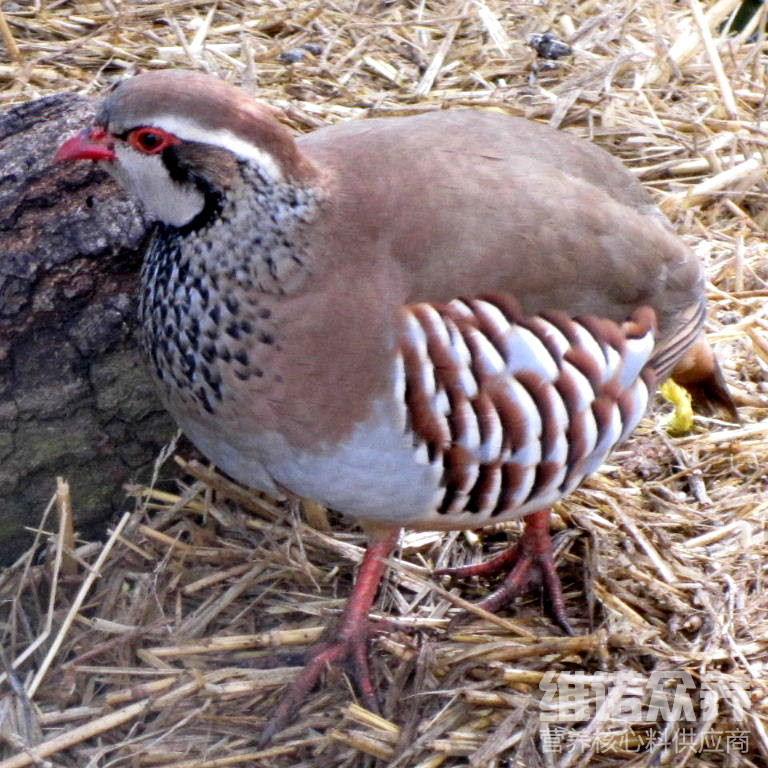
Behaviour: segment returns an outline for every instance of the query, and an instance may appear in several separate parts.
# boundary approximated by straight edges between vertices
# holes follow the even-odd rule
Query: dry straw
[[[433,565],[460,564],[502,547],[506,535],[406,534],[378,603],[379,615],[395,619],[396,631],[378,641],[374,664],[382,686],[382,717],[360,709],[340,672],[329,673],[326,686],[309,697],[295,724],[268,750],[255,749],[256,737],[300,661],[300,652],[341,608],[364,544],[362,535],[346,523],[311,508],[304,520],[295,506],[254,497],[202,466],[190,465],[182,488],[134,488],[135,508],[99,543],[82,543],[44,519],[38,537],[48,548],[42,562],[30,552],[0,576],[3,683],[0,692],[0,766],[134,766],[144,768],[221,768],[225,766],[442,766],[760,766],[768,763],[768,600],[765,592],[768,446],[768,261],[766,257],[766,6],[739,31],[732,28],[740,1],[625,0],[514,4],[498,0],[455,2],[209,2],[205,0],[66,2],[5,2],[0,11],[0,98],[5,106],[68,88],[96,94],[114,78],[141,68],[196,67],[233,79],[286,111],[286,119],[300,132],[340,120],[463,106],[490,108],[551,123],[604,145],[647,185],[682,236],[708,265],[712,306],[708,330],[741,405],[741,426],[697,417],[694,435],[671,439],[664,430],[665,407],[657,409],[603,471],[558,507],[560,564],[577,638],[555,637],[534,596],[503,616],[491,617],[467,603],[487,587],[435,584]],[[717,707],[695,699],[693,720],[684,707],[650,723],[626,705],[629,696],[648,704],[647,682],[654,671],[691,677],[699,691],[715,691]],[[571,673],[573,700],[587,715],[559,732],[545,727],[547,674]],[[572,46],[573,54],[555,62],[538,58],[527,38],[549,30]],[[67,520],[71,511],[67,487],[60,484],[48,511]]]

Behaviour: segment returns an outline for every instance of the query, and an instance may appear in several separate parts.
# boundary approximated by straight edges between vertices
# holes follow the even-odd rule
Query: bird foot
[[[331,665],[345,665],[358,691],[363,704],[368,710],[378,713],[379,709],[368,658],[369,644],[372,638],[386,630],[386,626],[377,621],[366,619],[354,625],[349,624],[333,625],[325,635],[336,639],[322,640],[306,652],[305,665],[291,685],[262,732],[259,744],[264,748],[277,733],[285,727],[298,709],[307,699],[307,695],[317,684],[324,670]]]
[[[291,685],[262,732],[259,742],[261,747],[266,746],[278,732],[285,727],[318,682],[324,669],[333,664],[348,663],[351,675],[365,707],[378,713],[378,703],[368,661],[368,648],[371,638],[390,629],[387,621],[370,619],[368,615],[386,566],[386,560],[396,543],[399,532],[395,530],[369,544],[358,574],[354,589],[338,622],[334,624],[324,633],[324,637],[305,654],[305,666]]]
[[[487,577],[499,574],[505,574],[502,585],[478,603],[479,607],[494,613],[536,585],[541,585],[548,600],[553,618],[567,635],[574,634],[566,615],[561,582],[556,570],[549,528],[549,509],[526,516],[524,531],[518,543],[489,560],[479,564],[435,570],[435,574],[461,578],[476,576]]]

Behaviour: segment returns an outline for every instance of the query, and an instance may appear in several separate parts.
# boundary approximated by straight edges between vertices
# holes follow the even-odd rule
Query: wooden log
[[[119,193],[114,182],[93,164],[54,165],[51,161],[60,142],[89,121],[95,110],[90,100],[73,94],[61,94],[18,106],[0,115],[0,500],[0,561],[9,561],[29,539],[22,528],[35,525],[56,488],[57,474],[69,480],[76,526],[79,530],[113,515],[124,502],[123,483],[143,476],[174,429],[157,398],[138,349],[135,331],[138,274],[149,229],[138,208]]]

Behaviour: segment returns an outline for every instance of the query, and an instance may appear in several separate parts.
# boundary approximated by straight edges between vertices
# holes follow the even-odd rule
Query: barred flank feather
[[[434,517],[467,516],[477,525],[482,519],[501,519],[541,509],[571,491],[603,462],[612,448],[630,434],[646,410],[656,376],[649,363],[654,349],[656,324],[653,310],[644,306],[623,324],[595,317],[573,318],[561,313],[525,317],[518,305],[507,297],[490,296],[479,299],[455,300],[446,305],[418,304],[407,306],[400,348],[405,385],[402,394],[406,428],[411,431],[421,460],[442,465],[442,493]]]

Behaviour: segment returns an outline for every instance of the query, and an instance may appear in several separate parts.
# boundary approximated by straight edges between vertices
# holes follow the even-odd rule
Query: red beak
[[[83,130],[78,134],[70,138],[62,144],[55,155],[54,162],[62,162],[79,160],[112,161],[116,159],[113,141],[107,132],[100,126]]]

